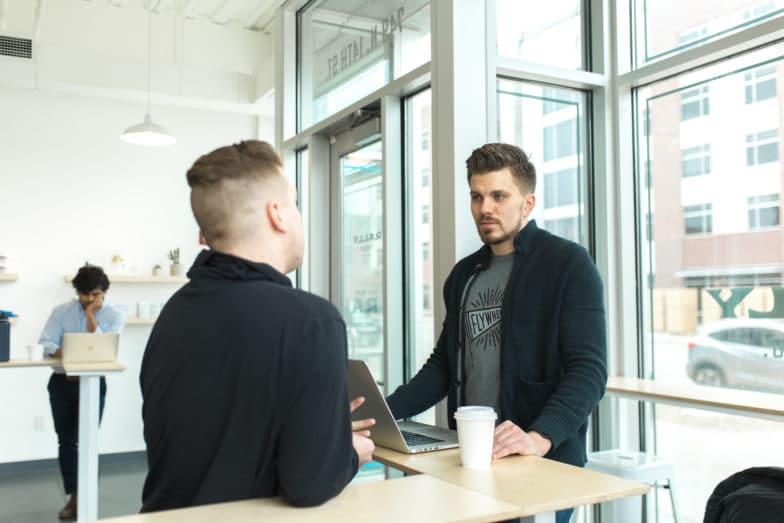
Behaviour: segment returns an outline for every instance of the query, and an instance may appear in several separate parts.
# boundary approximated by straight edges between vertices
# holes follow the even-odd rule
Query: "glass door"
[[[346,324],[349,358],[366,360],[378,384],[382,386],[385,374],[384,319],[384,269],[382,144],[378,134],[358,145],[349,130],[332,140],[331,152],[333,175],[333,202],[339,203],[332,217],[332,255],[333,267],[332,300],[339,308]]]

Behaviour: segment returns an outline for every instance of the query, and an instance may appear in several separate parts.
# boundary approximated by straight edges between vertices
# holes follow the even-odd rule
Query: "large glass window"
[[[517,0],[496,0],[497,28],[497,51],[499,56],[533,62],[544,62],[549,65],[572,69],[587,69],[583,43],[584,37],[582,8],[583,4],[582,0],[555,0],[548,3],[546,9],[537,8],[530,3]]]
[[[432,208],[432,189],[430,173],[431,163],[430,141],[422,138],[431,134],[431,90],[427,89],[405,100],[405,205],[406,295],[407,351],[407,373],[409,378],[421,368],[431,353],[435,342],[433,301],[441,294],[432,290],[440,288],[441,282],[433,282],[433,230],[429,212]],[[416,418],[424,422],[435,423],[435,409],[432,408]]]
[[[650,231],[639,231],[641,273],[650,275],[639,299],[643,312],[643,376],[667,382],[784,393],[784,357],[779,357],[784,320],[774,303],[783,286],[784,242],[779,217],[779,203],[784,173],[778,160],[783,104],[780,96],[764,103],[750,103],[741,93],[757,80],[756,71],[774,71],[774,76],[782,75],[784,45],[780,44],[716,63],[636,89],[638,122],[649,114],[647,135],[638,129],[637,173],[641,195],[638,221],[643,228],[649,215]],[[784,435],[784,424],[650,403],[647,448],[675,462],[683,521],[701,521],[708,497],[718,482],[733,473],[757,464],[783,466],[777,443]],[[672,521],[667,495],[655,502],[659,523]],[[710,92],[710,111],[705,111],[699,99]],[[738,446],[748,450],[741,457],[725,451]],[[679,4],[679,12],[690,12],[689,4]],[[760,99],[754,83],[752,99]],[[651,179],[645,181],[648,162]]]
[[[587,102],[587,95],[581,91],[518,81],[502,79],[498,81],[498,93],[499,137],[501,141],[518,145],[528,154],[537,171],[537,203],[531,218],[537,219],[538,225],[571,240],[586,244],[588,236],[586,213],[588,175],[586,165],[585,107]]]
[[[347,327],[349,358],[365,359],[377,380],[384,376],[384,322],[383,255],[382,154],[380,142],[375,142],[340,158],[340,165],[342,210],[340,235],[343,243],[340,281],[342,301],[341,311]]]
[[[692,0],[685,2],[674,0],[634,0],[638,64],[654,60],[709,41],[716,38],[761,22],[784,13],[784,0],[729,0],[718,3],[713,0]]]
[[[430,0],[397,0],[386,2],[359,0],[317,0],[308,4],[298,15],[298,128],[302,130],[336,112],[396,78],[429,61],[430,57]]]

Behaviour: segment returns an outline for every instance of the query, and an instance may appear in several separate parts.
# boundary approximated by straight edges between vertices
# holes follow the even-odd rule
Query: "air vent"
[[[32,58],[32,43],[31,39],[22,38],[0,35],[0,56],[6,56],[30,59]]]

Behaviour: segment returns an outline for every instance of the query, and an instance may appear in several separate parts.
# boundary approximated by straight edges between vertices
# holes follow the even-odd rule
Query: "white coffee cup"
[[[141,302],[141,301],[137,303],[137,316],[140,318],[150,318],[150,303],[146,302]]]
[[[461,461],[464,468],[477,469],[489,467],[492,456],[496,414],[493,408],[481,406],[464,406],[458,408],[454,415],[457,425],[458,437],[460,449]]]
[[[37,343],[35,344],[31,344],[27,345],[28,360],[32,361],[39,361],[43,359],[44,349],[44,345]]]
[[[162,304],[158,303],[151,303],[150,306],[150,317],[152,318],[156,318],[158,317],[160,313],[162,308]]]

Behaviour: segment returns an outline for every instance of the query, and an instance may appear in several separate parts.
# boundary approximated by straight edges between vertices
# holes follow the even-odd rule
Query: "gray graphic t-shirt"
[[[465,369],[466,373],[465,396],[466,404],[488,406],[492,407],[499,413],[500,356],[501,342],[501,309],[505,290],[512,267],[514,257],[514,253],[492,257],[489,267],[478,274],[469,291],[464,312],[465,340]]]

